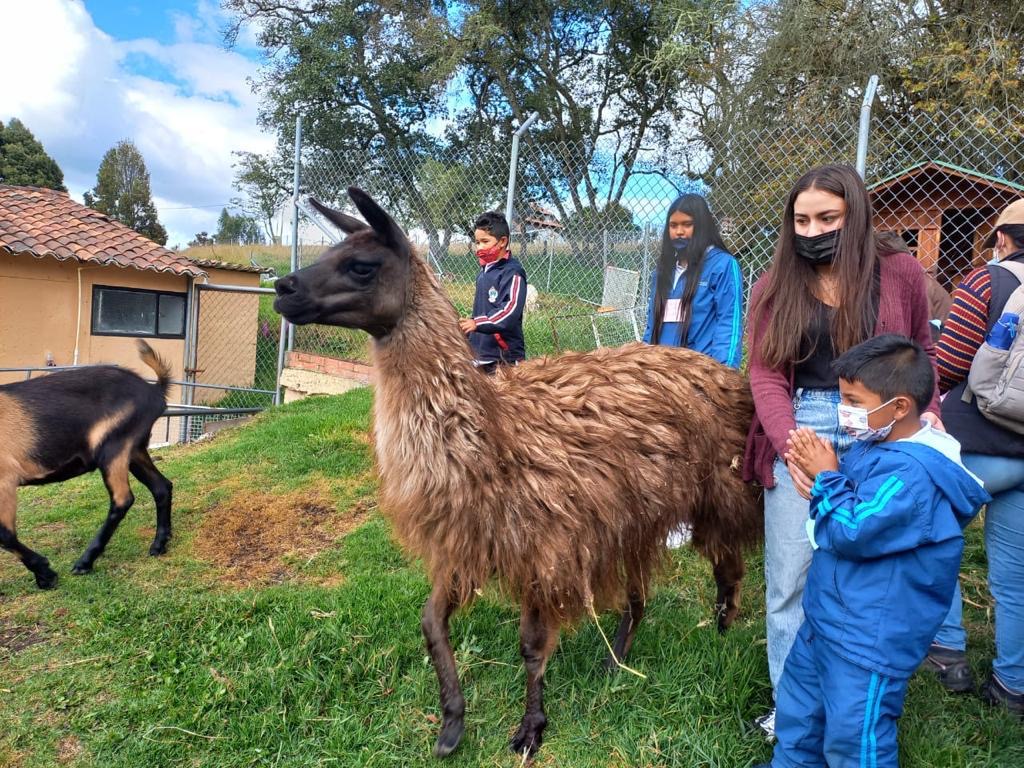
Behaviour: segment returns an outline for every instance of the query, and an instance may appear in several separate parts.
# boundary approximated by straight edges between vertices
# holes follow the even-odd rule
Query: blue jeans
[[[993,672],[1006,688],[1014,692],[1024,692],[1024,459],[964,453],[962,457],[965,466],[981,478],[994,500],[985,509],[984,536],[989,572],[989,587],[995,603],[995,631],[996,657],[993,663]],[[935,638],[935,644],[957,650],[966,650],[966,633],[962,625],[962,600],[958,582],[950,611]]]
[[[809,502],[799,495],[783,460],[779,456],[774,465],[775,488],[765,491],[765,563],[767,647],[770,678],[773,690],[777,689],[787,656],[803,620],[802,595],[812,553],[805,528],[809,513]],[[849,448],[853,439],[839,426],[837,411],[840,393],[837,389],[798,389],[793,399],[794,415],[798,426],[812,428],[819,435],[831,441],[840,456]]]

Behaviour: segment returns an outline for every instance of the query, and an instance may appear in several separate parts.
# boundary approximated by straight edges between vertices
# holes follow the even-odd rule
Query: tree
[[[99,167],[96,187],[84,194],[85,205],[99,211],[161,245],[167,244],[167,232],[159,222],[150,191],[150,178],[142,155],[131,141],[123,140],[105,153]]]
[[[187,244],[190,247],[213,245],[216,241],[205,231],[201,231],[195,235],[194,239]]]
[[[0,183],[4,184],[43,187],[66,192],[60,167],[45,151],[42,145],[22,122],[16,118],[12,118],[5,128],[0,121]]]
[[[278,221],[278,213],[291,194],[291,168],[282,151],[272,155],[262,155],[250,152],[234,152],[238,159],[235,164],[236,176],[233,185],[244,197],[231,201],[254,218],[261,222],[270,243],[276,244],[281,243],[283,220]]]
[[[226,244],[255,244],[261,241],[259,226],[253,218],[243,215],[231,215],[225,207],[221,212],[218,221],[218,229],[214,237],[215,243]]]

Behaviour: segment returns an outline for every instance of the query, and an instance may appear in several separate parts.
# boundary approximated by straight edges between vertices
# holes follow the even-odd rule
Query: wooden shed
[[[992,253],[983,247],[999,213],[1005,206],[1024,195],[1024,185],[969,169],[928,159],[868,186],[873,204],[877,229],[901,236],[924,267],[946,290],[952,290],[966,273],[989,259]]]

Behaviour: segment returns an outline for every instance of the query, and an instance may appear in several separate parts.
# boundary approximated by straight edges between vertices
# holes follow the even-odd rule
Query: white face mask
[[[888,424],[875,430],[869,426],[869,415],[893,402],[897,398],[893,397],[870,411],[865,408],[839,404],[837,409],[839,423],[855,440],[878,441],[884,440],[890,433],[895,423],[895,418]]]

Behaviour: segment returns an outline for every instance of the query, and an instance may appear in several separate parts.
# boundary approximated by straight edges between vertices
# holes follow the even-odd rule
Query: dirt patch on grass
[[[82,745],[78,738],[73,735],[67,735],[60,740],[57,749],[57,759],[59,764],[66,765],[76,761],[81,758],[84,752]]]
[[[199,556],[217,566],[223,573],[223,580],[232,585],[279,583],[296,578],[300,567],[367,519],[372,505],[361,502],[340,511],[328,494],[325,484],[318,483],[298,491],[276,494],[239,490],[209,509],[196,536],[196,548]]]
[[[29,647],[46,641],[47,637],[42,625],[20,626],[0,618],[0,655],[17,653]]]

